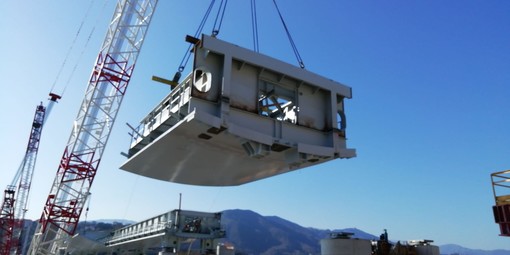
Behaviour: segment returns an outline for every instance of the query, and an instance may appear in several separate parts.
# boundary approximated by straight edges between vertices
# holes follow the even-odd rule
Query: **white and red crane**
[[[28,199],[33,175],[37,158],[43,126],[50,113],[54,103],[62,97],[53,93],[49,93],[49,101],[47,106],[43,106],[42,101],[40,105],[36,106],[35,115],[33,120],[28,143],[25,154],[13,180],[4,191],[4,195],[0,211],[0,255],[18,254],[22,254],[22,245],[20,241],[26,211],[28,210]]]
[[[204,110],[205,119],[213,122],[206,132],[225,137],[229,146],[234,147],[232,157],[240,156],[254,158],[253,168],[257,171],[264,167],[260,158],[268,155],[271,150],[281,164],[260,178],[267,177],[316,163],[324,159],[347,158],[355,156],[355,150],[345,148],[345,125],[343,99],[352,97],[350,88],[303,70],[304,66],[300,60],[301,70],[283,63],[219,41],[205,35],[201,45],[197,35],[188,41],[196,44],[194,50],[202,52],[195,59],[194,70],[188,81],[193,77],[194,92],[189,88],[183,91],[182,98],[200,97],[190,93],[208,92],[211,86],[211,73],[199,66],[212,64],[211,70],[218,71],[214,75],[214,91],[220,91],[221,80],[228,84],[223,83],[221,100],[210,99],[212,105],[222,107],[214,110],[219,116],[213,116]],[[104,41],[97,58],[67,144],[61,159],[28,253],[32,255],[59,254],[65,252],[69,238],[74,235],[89,195],[91,187],[127,88],[158,1],[154,0],[119,0]],[[277,134],[268,135],[243,127],[262,119],[273,126],[263,130],[285,130],[280,126],[301,125],[315,129],[313,138],[302,141],[294,138],[303,134],[291,131],[294,136],[290,138]],[[245,114],[252,116],[254,111],[259,113],[253,122],[238,123],[228,122],[231,104],[246,110],[243,104],[247,97],[254,108]],[[300,109],[301,122],[295,117],[288,116],[292,121],[285,121],[286,109],[297,105],[298,98],[306,98],[314,96],[320,99],[304,100],[304,103],[327,102],[320,108],[310,106]],[[248,181],[254,181],[257,173],[252,171],[248,175],[249,180],[218,183],[222,185],[238,185]],[[238,82],[251,85],[265,84],[263,89],[229,85]],[[217,183],[202,183],[200,177],[191,180],[188,184],[201,185],[218,185]],[[207,140],[213,136],[200,133],[195,138]],[[325,145],[312,140],[325,141],[328,137],[333,140]],[[272,104],[260,100],[261,96],[271,98]],[[146,136],[139,135],[140,140],[152,138],[150,134]],[[232,74],[232,69],[241,70],[240,75]],[[168,84],[177,85],[178,74],[174,80]],[[252,117],[238,117],[240,122]],[[227,167],[222,173],[232,174]],[[219,68],[216,62],[226,63]],[[210,53],[209,49],[224,53]],[[181,114],[175,114],[182,123]],[[276,93],[282,94],[279,102]],[[274,107],[269,115],[268,107]],[[183,87],[192,83],[185,81]],[[201,26],[210,11],[210,6]],[[310,120],[316,114],[319,118]],[[285,100],[285,110],[281,104]],[[211,92],[216,98],[218,93]],[[248,65],[248,71],[242,68]],[[190,118],[195,115],[188,112]],[[188,62],[186,55],[183,61]],[[179,104],[176,110],[183,106]],[[182,63],[178,75],[182,70]],[[209,153],[209,157],[216,155]],[[206,47],[209,42],[211,47]]]
[[[66,239],[74,234],[80,217],[89,194],[90,189],[102,158],[103,153],[132,74],[147,31],[157,4],[158,0],[120,0],[117,4],[110,25],[93,69],[77,116],[73,124],[73,128],[59,165],[38,225],[27,254],[56,254],[60,249],[64,248]]]

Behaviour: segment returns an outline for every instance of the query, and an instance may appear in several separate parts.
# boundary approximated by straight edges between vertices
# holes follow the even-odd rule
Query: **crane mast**
[[[103,153],[129,82],[158,0],[120,0],[117,4],[104,41],[101,47],[87,87],[77,116],[74,122],[71,134],[59,164],[58,169],[29,250],[29,254],[56,254],[61,249],[65,249],[65,240],[74,234],[86,201]]]
[[[32,178],[34,171],[44,122],[48,117],[53,105],[61,97],[50,92],[50,100],[46,108],[42,103],[36,107],[28,143],[25,155],[10,185],[4,191],[4,196],[0,211],[0,255],[18,254],[22,254],[22,246],[20,240],[26,211],[28,210],[28,200]]]

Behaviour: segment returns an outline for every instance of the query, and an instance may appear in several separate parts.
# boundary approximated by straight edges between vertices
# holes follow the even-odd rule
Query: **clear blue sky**
[[[236,187],[211,188],[167,183],[138,176],[117,169],[125,159],[119,153],[128,149],[129,139],[125,122],[136,124],[168,92],[168,88],[149,79],[153,75],[172,78],[187,47],[184,41],[185,34],[194,34],[209,1],[167,0],[160,2],[93,186],[88,220],[111,218],[141,220],[177,208],[179,193],[183,194],[183,209],[217,211],[237,208],[253,210],[263,215],[276,215],[306,227],[329,229],[355,227],[377,235],[387,228],[392,240],[433,239],[437,245],[452,243],[479,249],[510,249],[510,238],[498,237],[499,230],[493,219],[492,211],[493,199],[489,173],[510,169],[510,1],[365,1],[324,0],[320,1],[278,0],[280,8],[308,70],[353,87],[353,99],[346,101],[348,146],[357,149],[358,158],[332,162]],[[0,132],[2,169],[0,173],[0,185],[2,189],[11,181],[24,154],[35,106],[46,98],[90,4],[86,1],[53,0],[49,1],[0,1],[0,57],[2,127]],[[55,107],[45,127],[32,188],[28,219],[39,218],[81,101],[89,76],[114,8],[114,1],[95,1],[55,88],[55,92],[61,92],[70,78],[62,101]],[[258,0],[260,52],[293,64],[297,63],[270,0]],[[252,47],[249,1],[230,1],[219,38],[248,48]],[[211,33],[213,15],[203,32]],[[93,27],[94,32],[86,47],[87,38]],[[72,70],[78,62],[76,72],[69,78]]]

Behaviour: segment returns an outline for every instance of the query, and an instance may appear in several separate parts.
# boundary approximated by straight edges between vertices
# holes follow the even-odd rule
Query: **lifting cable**
[[[85,224],[87,222],[88,214],[90,206],[91,197],[92,193],[88,192],[85,199],[86,199],[85,204],[86,202],[86,207],[85,211],[84,220]],[[84,229],[84,234],[86,231],[86,226]]]
[[[77,68],[79,63],[81,63],[81,60],[86,50],[94,32],[95,32],[96,26],[99,22],[100,16],[102,15],[99,15],[94,26],[91,30],[83,47],[82,51],[81,51],[75,64],[65,84],[65,86],[62,92],[62,97],[68,85],[71,81],[72,77],[73,77],[75,72]],[[108,3],[108,1],[105,1],[102,8],[103,11],[106,10],[106,7]]]
[[[187,50],[180,63],[178,70],[175,75],[172,81],[176,83],[178,83],[179,80],[184,69],[188,62],[191,55],[191,49],[194,45],[190,43],[190,44]],[[216,0],[212,0],[211,3],[205,13],[200,24],[195,33],[194,37],[197,38],[201,33],[209,15]]]
[[[215,19],[214,26],[213,24],[212,36],[215,37],[219,34],[223,20],[227,4],[228,0],[222,0]],[[217,28],[218,18],[220,18],[219,25],[218,23],[218,27]],[[220,12],[221,14],[221,19],[220,16]]]
[[[86,20],[87,19],[94,2],[95,1],[91,1],[87,10],[84,17],[83,18],[75,36],[67,52],[63,62],[52,85],[50,91],[52,93],[59,79],[61,74],[72,51],[79,35]],[[65,87],[64,90],[65,92]]]
[[[259,50],[258,31],[256,7],[256,0],[251,0],[251,9],[252,25],[253,41],[254,47],[254,51],[258,53],[259,51]]]
[[[301,57],[293,40],[288,29],[281,13],[276,2],[276,0],[273,0],[273,2],[275,6],[280,18],[286,32],[288,38],[290,42],[293,49],[294,53],[301,68],[304,69],[305,67],[304,63]]]
[[[251,7],[252,29],[253,37],[254,51],[259,52],[258,27],[256,7],[255,0],[251,0]],[[276,2],[276,0],[272,0],[275,6],[285,30],[287,36],[289,40],[300,67],[304,69],[305,67],[304,63],[294,42]],[[222,24],[228,0],[222,0],[218,9],[213,27],[212,34],[213,38],[218,35]],[[174,75],[172,82],[176,84],[178,83],[185,68],[191,56],[191,49],[194,45],[190,43],[179,65],[178,71]],[[204,15],[200,24],[194,36],[196,39],[200,35],[214,5],[215,1],[216,0],[212,0]]]

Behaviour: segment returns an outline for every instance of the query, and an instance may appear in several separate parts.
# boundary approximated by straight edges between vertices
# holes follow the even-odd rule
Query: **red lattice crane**
[[[28,254],[55,254],[65,249],[65,241],[74,234],[86,201],[103,153],[129,82],[153,14],[157,4],[158,0],[122,0],[117,3],[105,40],[102,45],[94,67],[69,139],[59,164],[58,169],[34,236],[32,240]]]
[[[37,156],[44,122],[48,117],[53,105],[61,97],[51,92],[48,104],[45,108],[42,103],[36,107],[35,114],[32,125],[29,139],[25,155],[11,183],[4,191],[4,195],[0,211],[0,255],[18,254],[22,254],[22,245],[20,241],[26,211],[27,211],[29,193]]]

